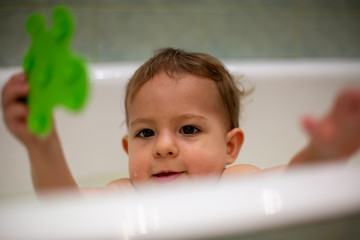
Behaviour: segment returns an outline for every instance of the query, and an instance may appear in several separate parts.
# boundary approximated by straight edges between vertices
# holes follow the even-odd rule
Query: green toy
[[[62,105],[72,110],[80,110],[84,105],[86,99],[88,88],[88,78],[85,66],[84,61],[79,58],[73,56],[69,45],[71,39],[74,26],[73,20],[69,10],[65,7],[56,7],[53,12],[53,27],[48,30],[45,27],[45,18],[40,14],[33,14],[27,19],[26,26],[26,30],[32,37],[32,43],[23,61],[23,68],[28,77],[30,87],[30,91],[27,100],[30,111],[27,123],[30,131],[39,136],[44,136],[48,135],[52,127],[52,112],[55,106]]]

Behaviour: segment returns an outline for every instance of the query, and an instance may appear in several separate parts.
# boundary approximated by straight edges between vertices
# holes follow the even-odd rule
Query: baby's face
[[[129,167],[130,177],[133,183],[164,183],[187,180],[203,176],[220,176],[229,160],[227,156],[228,149],[227,144],[227,132],[225,126],[225,111],[222,106],[220,97],[215,84],[212,80],[199,78],[189,74],[183,74],[174,79],[163,73],[159,73],[141,88],[128,108],[129,125],[128,136],[124,137],[123,143],[125,151],[129,154]]]

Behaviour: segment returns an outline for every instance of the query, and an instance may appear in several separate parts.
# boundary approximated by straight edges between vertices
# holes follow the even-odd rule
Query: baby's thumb
[[[303,117],[302,116],[301,123],[302,127],[306,132],[309,136],[311,136],[313,135],[317,125],[317,121],[312,117],[307,115]]]

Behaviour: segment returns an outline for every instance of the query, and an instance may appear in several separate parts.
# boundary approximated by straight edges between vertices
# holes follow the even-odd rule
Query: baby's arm
[[[302,124],[309,136],[310,140],[306,147],[301,150],[290,162],[288,165],[279,166],[261,170],[253,166],[241,164],[229,167],[224,170],[223,176],[246,175],[257,173],[280,171],[284,170],[289,167],[299,166],[305,164],[318,163],[326,161],[333,161],[340,160],[345,161],[360,149],[360,88],[355,89],[348,89],[340,93],[333,106],[330,112],[318,121],[310,117],[305,117]]]
[[[345,160],[357,152],[360,148],[360,88],[355,89],[348,89],[339,94],[329,114],[322,118],[323,119],[316,120],[310,117],[303,118],[303,126],[310,138],[308,145],[295,156],[290,163],[289,166],[295,166],[301,164],[321,162],[325,160]]]
[[[78,187],[71,174],[66,162],[58,136],[54,125],[50,134],[45,138],[41,138],[36,136],[30,132],[26,123],[29,112],[27,105],[23,99],[25,99],[29,92],[29,86],[26,77],[24,73],[20,73],[11,77],[9,81],[5,85],[2,92],[2,106],[5,123],[10,132],[24,145],[29,155],[30,161],[33,184],[36,191],[41,192],[45,190],[51,190],[68,189],[77,190]]]

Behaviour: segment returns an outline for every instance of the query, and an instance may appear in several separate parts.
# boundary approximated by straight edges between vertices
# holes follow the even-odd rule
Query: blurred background
[[[223,60],[228,59],[279,59],[314,58],[360,58],[360,1],[356,0],[70,0],[0,0],[0,66],[17,66],[21,64],[22,58],[30,43],[30,39],[24,30],[24,25],[27,17],[34,12],[44,13],[50,21],[53,7],[58,4],[66,4],[72,7],[77,19],[77,29],[74,35],[74,49],[82,54],[91,62],[137,61],[141,62],[148,59],[155,49],[168,46],[183,48],[193,51],[205,52]]]
[[[360,1],[355,0],[128,0],[0,0],[0,89],[13,73],[21,70],[22,58],[30,46],[31,38],[25,31],[25,22],[31,13],[44,13],[50,28],[53,8],[61,3],[71,7],[77,23],[73,38],[73,50],[87,59],[93,87],[87,107],[80,115],[71,115],[64,111],[56,111],[55,116],[67,159],[74,176],[81,186],[103,186],[115,178],[128,177],[127,158],[121,146],[121,139],[126,132],[123,104],[124,85],[139,65],[152,56],[156,49],[169,46],[194,51],[208,53],[224,61],[233,73],[245,76],[245,80],[255,84],[256,88],[247,103],[240,125],[245,133],[245,143],[236,163],[246,163],[265,168],[287,163],[291,158],[308,141],[298,121],[305,112],[321,116],[331,105],[334,98],[345,85],[360,85]],[[29,164],[25,149],[6,129],[0,111],[0,199],[13,196],[33,194]],[[360,164],[360,154],[356,160]]]

